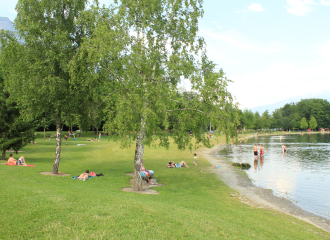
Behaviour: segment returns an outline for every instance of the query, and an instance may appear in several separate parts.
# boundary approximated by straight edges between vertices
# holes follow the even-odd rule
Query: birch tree
[[[52,115],[56,121],[56,132],[57,142],[52,173],[57,174],[60,160],[63,117],[80,111],[84,106],[84,100],[88,101],[89,95],[88,89],[90,85],[87,83],[88,79],[78,84],[74,85],[71,81],[71,76],[69,70],[69,64],[82,42],[83,37],[86,35],[85,26],[77,24],[78,20],[85,9],[87,0],[73,0],[69,1],[63,0],[41,0],[37,1],[33,0],[19,0],[16,7],[17,17],[15,20],[15,28],[19,34],[19,38],[23,39],[25,43],[12,43],[5,49],[8,61],[8,87],[12,95],[20,106],[22,113],[28,118],[32,118],[46,112]]]
[[[115,1],[115,5],[108,9],[103,8],[98,11],[100,14],[96,20],[96,29],[84,43],[72,66],[72,72],[78,71],[79,62],[88,60],[90,68],[79,69],[81,72],[74,81],[80,82],[79,76],[94,78],[102,76],[109,90],[104,99],[108,105],[107,110],[107,129],[119,136],[123,147],[128,147],[135,141],[133,189],[142,191],[141,168],[145,145],[149,146],[157,141],[160,146],[168,147],[170,140],[168,134],[163,133],[172,123],[173,131],[172,136],[179,149],[194,149],[193,138],[195,138],[195,143],[210,146],[209,140],[205,135],[203,127],[210,123],[228,135],[234,136],[238,121],[232,97],[226,88],[229,82],[222,69],[216,70],[216,65],[206,57],[204,38],[198,36],[198,19],[203,16],[202,0],[124,0]],[[190,80],[192,87],[189,93],[180,92],[178,86],[182,77]],[[136,136],[130,133],[136,131]],[[191,137],[189,131],[193,132]]]

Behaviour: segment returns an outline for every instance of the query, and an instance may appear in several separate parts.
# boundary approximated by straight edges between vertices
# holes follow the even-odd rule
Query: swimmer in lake
[[[253,149],[254,153],[254,160],[257,160],[258,158],[258,150],[257,145],[256,143]]]

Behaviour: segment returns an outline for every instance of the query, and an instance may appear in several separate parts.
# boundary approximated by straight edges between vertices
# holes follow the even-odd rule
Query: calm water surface
[[[244,141],[242,146],[233,146],[223,147],[219,153],[221,158],[226,158],[234,162],[239,162],[250,163],[252,167],[246,171],[248,175],[256,186],[272,190],[276,196],[287,198],[303,209],[326,218],[330,219],[330,133],[320,134],[305,134],[303,135],[293,135],[271,136],[260,137],[257,139],[251,139]],[[254,143],[262,143],[267,150],[264,157],[258,159],[258,161],[254,161],[253,150]],[[281,147],[284,142],[287,147],[287,153],[283,155]]]

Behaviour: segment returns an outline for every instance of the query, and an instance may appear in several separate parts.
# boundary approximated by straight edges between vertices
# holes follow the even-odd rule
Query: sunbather
[[[173,161],[169,161],[168,167],[176,167],[176,165]],[[188,167],[188,165],[183,161],[182,160],[179,164],[182,166],[180,167]]]
[[[89,171],[88,169],[85,173],[79,174],[81,175],[77,178],[79,179],[83,179],[84,182],[87,178],[88,180],[89,175],[90,177]]]
[[[7,162],[9,164],[11,164],[16,165],[17,161],[17,160],[12,157],[14,155],[10,154],[10,156]]]
[[[12,157],[14,155],[10,154],[10,156],[8,160],[9,165],[10,164],[23,166],[27,166],[27,164],[26,164],[24,156],[22,156],[17,160]]]

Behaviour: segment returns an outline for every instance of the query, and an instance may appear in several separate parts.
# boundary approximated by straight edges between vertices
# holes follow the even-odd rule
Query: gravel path
[[[221,146],[216,146],[213,148],[199,151],[199,155],[203,158],[208,160],[213,166],[219,165],[219,168],[212,168],[212,172],[216,173],[220,180],[230,187],[236,190],[240,193],[240,197],[241,201],[252,206],[260,208],[271,208],[295,217],[301,220],[305,221],[314,225],[326,231],[330,232],[330,221],[324,218],[308,212],[300,208],[295,205],[290,201],[286,199],[278,197],[273,195],[272,191],[266,189],[260,188],[254,186],[249,178],[242,176],[237,172],[241,170],[231,166],[231,162],[217,157],[217,154]]]

